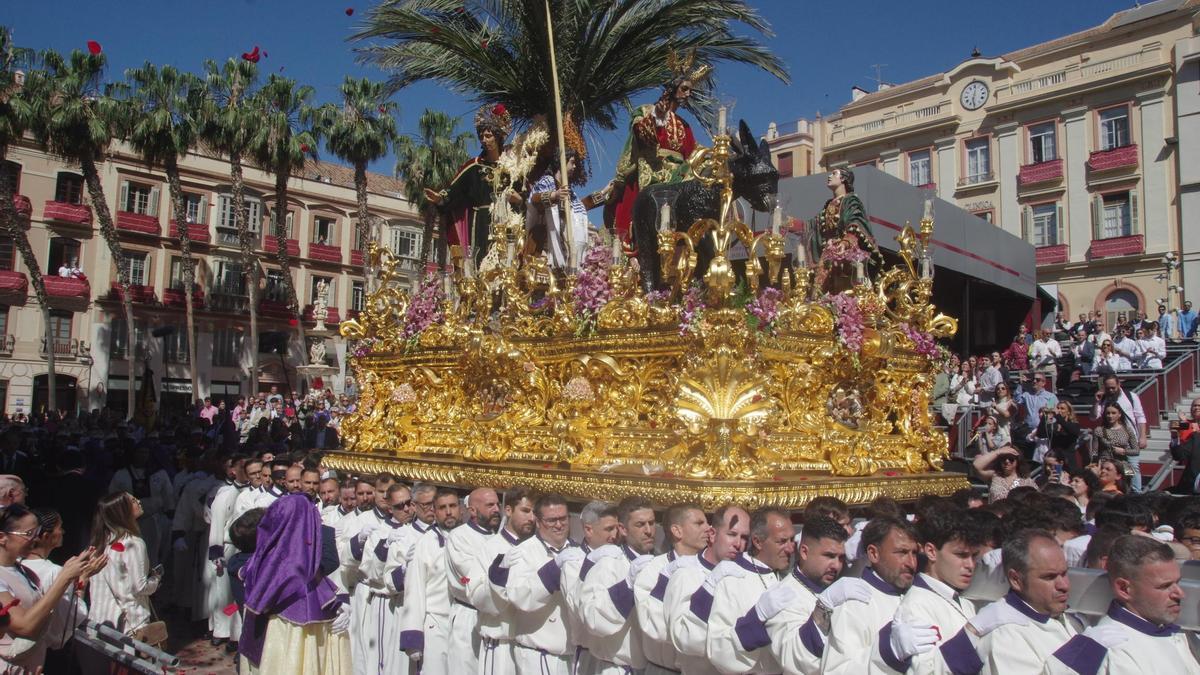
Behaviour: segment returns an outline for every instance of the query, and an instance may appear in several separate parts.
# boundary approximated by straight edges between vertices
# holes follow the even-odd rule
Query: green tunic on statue
[[[830,245],[842,241],[850,242],[852,246],[865,251],[868,255],[865,265],[868,277],[873,276],[873,268],[882,262],[882,257],[867,224],[868,220],[862,200],[854,192],[828,200],[815,219],[814,233],[809,242],[811,259],[819,261],[817,289],[823,293],[838,293],[852,288],[854,280],[854,268],[849,263],[838,261],[823,261],[822,257]]]

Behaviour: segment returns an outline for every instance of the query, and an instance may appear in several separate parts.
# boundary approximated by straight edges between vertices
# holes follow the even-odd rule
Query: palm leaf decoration
[[[753,37],[736,33],[734,27],[749,28],[745,32],[771,35],[769,25],[743,0],[550,0],[564,113],[583,131],[616,128],[631,107],[632,96],[657,88],[672,78],[667,62],[671,53],[695,53],[697,61],[714,65],[724,61],[758,66],[785,82],[789,81],[784,63]],[[369,12],[364,26],[351,38],[360,42],[359,59],[391,73],[389,84],[394,91],[420,81],[435,81],[482,104],[503,103],[516,119],[528,121],[537,115],[553,116],[553,99],[544,0],[387,0]],[[700,83],[688,107],[699,120],[708,121],[713,109],[711,90]]]

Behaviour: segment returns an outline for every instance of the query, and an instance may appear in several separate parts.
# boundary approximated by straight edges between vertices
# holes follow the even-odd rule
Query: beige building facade
[[[1110,322],[1122,312],[1142,311],[1154,318],[1160,301],[1179,308],[1186,290],[1194,299],[1200,290],[1200,253],[1195,244],[1200,215],[1182,200],[1181,175],[1195,184],[1196,166],[1180,169],[1186,157],[1196,163],[1195,135],[1180,136],[1181,109],[1197,111],[1196,77],[1184,71],[1196,68],[1195,45],[1200,19],[1200,0],[1161,0],[1116,14],[1095,28],[993,58],[976,55],[948,71],[869,93],[856,89],[851,102],[828,118],[772,126],[767,136],[778,164],[785,152],[818,157],[811,171],[870,165],[935,194],[1036,246],[1038,281],[1070,318],[1087,311],[1104,311]],[[793,158],[793,174],[803,176]]]
[[[19,213],[26,219],[32,249],[45,276],[51,310],[50,341],[43,339],[43,317],[23,262],[11,241],[0,241],[0,400],[8,414],[38,412],[46,403],[46,348],[55,349],[58,404],[63,409],[126,408],[132,362],[136,387],[148,357],[161,409],[179,409],[198,397],[231,398],[249,393],[253,354],[249,327],[247,282],[234,225],[228,161],[195,153],[180,162],[191,249],[197,263],[196,320],[196,363],[189,363],[178,227],[172,216],[165,174],[149,168],[125,146],[117,145],[100,168],[104,191],[119,234],[131,278],[136,334],[131,341],[126,328],[113,259],[100,231],[78,170],[30,145],[10,147],[0,178],[14,183]],[[291,179],[287,215],[293,284],[309,319],[320,280],[327,284],[328,325],[354,316],[363,306],[366,290],[362,248],[354,238],[357,209],[351,168],[315,161]],[[286,356],[260,353],[259,389],[300,387],[295,370],[302,348],[283,294],[274,236],[267,235],[274,204],[273,175],[245,166],[246,194],[264,279],[259,308],[259,332],[284,331],[292,336]],[[375,234],[400,257],[412,284],[418,276],[423,226],[420,216],[402,196],[400,181],[382,174],[369,174],[370,214],[385,221]],[[339,372],[325,384],[340,392],[346,383],[346,344],[338,338],[329,340],[327,359]],[[177,328],[173,335],[156,340],[151,331],[164,325]],[[198,374],[200,391],[192,391],[192,370]]]

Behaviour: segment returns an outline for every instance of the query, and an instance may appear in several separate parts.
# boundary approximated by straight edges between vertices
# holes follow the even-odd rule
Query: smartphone
[[[161,577],[164,573],[164,568],[162,564],[157,564],[152,568],[151,573],[153,576],[157,576]]]

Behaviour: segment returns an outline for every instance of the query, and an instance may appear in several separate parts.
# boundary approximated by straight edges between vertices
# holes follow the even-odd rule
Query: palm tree
[[[250,140],[250,154],[261,168],[274,174],[275,182],[274,207],[272,211],[272,226],[277,245],[277,258],[287,299],[295,315],[301,344],[305,345],[303,308],[299,301],[291,273],[290,258],[287,248],[287,234],[286,224],[288,185],[291,174],[303,166],[307,158],[315,159],[317,143],[320,130],[314,123],[320,120],[318,110],[310,104],[315,90],[309,85],[298,86],[294,80],[272,74],[255,97],[255,111],[261,121]],[[301,349],[302,361],[306,359],[305,349]]]
[[[356,247],[362,247],[371,226],[368,218],[367,165],[385,156],[398,138],[393,114],[397,109],[396,104],[387,100],[384,85],[365,79],[355,79],[348,76],[340,87],[343,100],[340,110],[331,106],[322,110],[328,136],[327,147],[336,156],[352,164],[354,168],[354,178],[357,201],[357,221],[354,241]],[[364,258],[364,272],[368,263]]]
[[[259,354],[258,310],[260,277],[259,259],[256,250],[259,241],[252,239],[246,202],[242,160],[247,154],[251,136],[255,133],[259,121],[251,104],[258,71],[256,64],[246,60],[232,58],[220,65],[210,59],[204,63],[206,96],[204,101],[202,139],[210,149],[229,157],[233,213],[238,236],[243,272],[247,277],[251,350],[250,395],[258,394]]]
[[[34,72],[31,79],[38,94],[32,98],[35,137],[50,153],[70,162],[79,164],[93,209],[116,269],[124,309],[129,349],[128,416],[133,416],[136,404],[135,328],[129,270],[99,176],[98,163],[103,160],[122,117],[121,103],[100,90],[100,83],[106,61],[104,54],[87,54],[75,49],[67,58],[52,50],[46,50],[41,57],[44,70]]]
[[[12,45],[10,30],[6,27],[0,27],[0,166],[6,160],[8,146],[20,141],[31,125],[33,112],[29,100],[31,91],[20,84],[17,78],[18,67],[32,63],[34,55],[32,50]],[[0,226],[5,234],[12,239],[29,273],[30,280],[43,315],[43,323],[46,344],[48,384],[48,410],[57,410],[55,360],[50,327],[50,310],[44,282],[38,261],[32,250],[25,228],[21,225],[14,206],[12,186],[8,181],[0,180]]]
[[[182,72],[169,65],[158,68],[148,62],[142,68],[126,70],[126,76],[131,86],[127,109],[129,114],[127,138],[132,146],[150,166],[160,165],[164,167],[169,186],[172,216],[177,226],[182,262],[182,269],[185,298],[187,340],[193,397],[199,394],[199,385],[193,296],[195,287],[195,267],[187,224],[187,209],[183,197],[178,160],[187,154],[197,138],[201,109],[201,80],[193,74]]]
[[[368,13],[365,27],[352,38],[368,43],[360,48],[360,58],[391,72],[390,84],[395,90],[419,81],[432,80],[484,103],[503,103],[515,118],[529,120],[539,114],[554,114],[554,96],[547,45],[546,12],[551,7],[556,57],[564,114],[578,123],[581,131],[615,128],[634,94],[657,87],[670,78],[669,55],[694,51],[699,60],[711,64],[724,60],[757,66],[787,82],[785,64],[744,31],[734,31],[739,24],[756,32],[769,35],[769,26],[745,0],[577,0],[554,2],[505,0],[483,3],[456,3],[443,0],[396,0],[379,4]],[[712,97],[700,82],[689,104],[694,114],[706,120],[712,107]]]
[[[418,121],[419,137],[402,136],[398,141],[396,147],[397,160],[395,172],[404,182],[405,198],[420,209],[425,218],[425,234],[422,242],[421,261],[427,261],[435,233],[434,225],[436,209],[427,202],[424,193],[425,188],[439,188],[450,183],[458,170],[469,158],[468,145],[474,137],[471,133],[457,131],[458,119],[440,111],[425,109]]]

